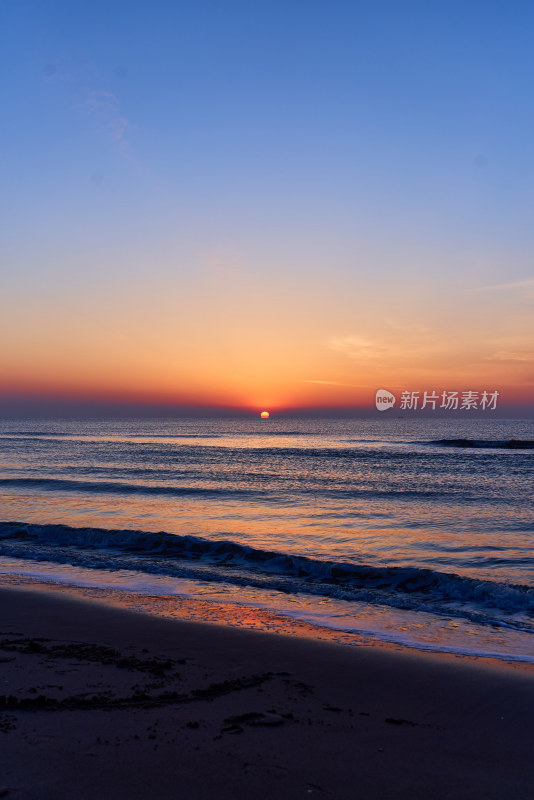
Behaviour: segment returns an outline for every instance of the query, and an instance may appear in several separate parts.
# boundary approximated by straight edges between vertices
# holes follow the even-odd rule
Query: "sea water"
[[[163,420],[5,420],[0,425],[0,572],[80,585],[126,589],[142,595],[178,595],[258,606],[318,625],[421,648],[534,661],[534,440],[531,421],[468,419],[390,418],[367,420],[199,419]]]

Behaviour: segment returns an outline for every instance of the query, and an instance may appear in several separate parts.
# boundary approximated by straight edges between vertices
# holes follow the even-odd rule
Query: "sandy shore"
[[[376,647],[350,647],[334,643],[153,617],[53,593],[0,588],[0,797],[53,799],[70,798],[168,798],[201,799],[310,798],[532,798],[534,793],[534,674],[474,661],[398,652]]]

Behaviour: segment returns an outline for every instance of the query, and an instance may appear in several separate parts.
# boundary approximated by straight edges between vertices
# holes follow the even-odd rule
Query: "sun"
[[[270,415],[268,411],[262,411],[260,415],[261,419],[269,419]]]

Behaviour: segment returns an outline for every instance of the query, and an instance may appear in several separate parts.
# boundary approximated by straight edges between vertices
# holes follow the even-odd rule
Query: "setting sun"
[[[261,419],[268,419],[270,416],[269,412],[267,411],[262,411],[260,415]]]

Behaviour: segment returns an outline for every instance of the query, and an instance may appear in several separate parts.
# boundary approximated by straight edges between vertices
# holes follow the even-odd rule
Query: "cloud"
[[[359,388],[354,385],[335,381],[325,380],[318,380],[311,379],[307,380],[300,380],[296,382],[300,383],[313,384],[324,385],[339,386],[357,388]]]
[[[94,119],[98,128],[115,141],[125,151],[129,146],[126,136],[128,130],[131,126],[130,122],[120,109],[120,104],[116,95],[110,92],[103,90],[92,90],[87,93],[84,106],[86,110]]]
[[[86,107],[90,112],[95,113],[107,110],[115,110],[118,106],[118,101],[115,95],[106,91],[89,91],[86,100]]]
[[[534,277],[520,281],[476,287],[473,288],[472,291],[494,291],[524,289],[534,289]]]
[[[345,385],[334,381],[322,380],[316,380],[311,379],[307,380],[301,380],[297,382],[306,383],[320,384],[331,385]]]
[[[107,129],[116,141],[122,141],[129,125],[129,121],[125,117],[119,116],[109,122],[106,126]]]
[[[486,358],[485,360],[492,361],[498,361],[527,362],[534,363],[534,351],[530,350],[517,351],[509,350],[499,350]]]
[[[439,357],[443,358],[443,354],[455,347],[455,342],[451,343],[450,338],[437,331],[433,332],[421,325],[389,325],[385,324],[388,329],[381,337],[372,339],[359,335],[351,335],[339,337],[331,337],[328,342],[331,349],[360,364],[375,365],[380,367],[393,364],[400,366],[419,364],[423,364],[429,360]]]
[[[362,360],[375,360],[387,354],[388,348],[374,341],[357,336],[345,336],[343,337],[332,337],[329,342],[331,348],[353,359]]]

